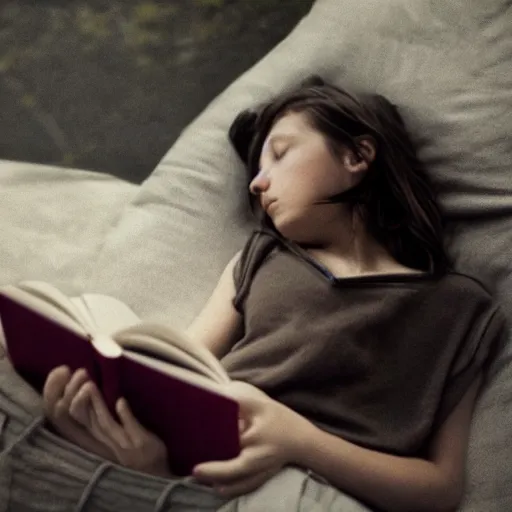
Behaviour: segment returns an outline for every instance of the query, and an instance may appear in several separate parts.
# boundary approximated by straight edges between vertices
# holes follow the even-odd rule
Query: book
[[[138,421],[162,440],[167,445],[170,469],[173,473],[180,476],[189,475],[196,464],[213,460],[226,460],[237,456],[240,452],[238,418],[239,410],[238,403],[225,391],[230,379],[217,358],[205,347],[194,342],[183,333],[168,326],[142,322],[126,304],[112,297],[93,293],[71,298],[49,283],[28,280],[17,285],[8,285],[0,288],[0,319],[7,354],[16,372],[40,393],[48,375],[56,366],[67,365],[72,371],[84,367],[89,376],[98,386],[110,411],[116,418],[115,405],[118,398],[125,397]]]

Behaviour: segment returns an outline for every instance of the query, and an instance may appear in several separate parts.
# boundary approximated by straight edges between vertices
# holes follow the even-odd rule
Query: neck
[[[346,216],[343,222],[333,221],[322,226],[322,236],[313,244],[300,244],[308,251],[321,259],[334,262],[339,272],[348,275],[356,275],[384,271],[399,264],[384,247],[375,240],[368,232],[359,215],[355,213]]]

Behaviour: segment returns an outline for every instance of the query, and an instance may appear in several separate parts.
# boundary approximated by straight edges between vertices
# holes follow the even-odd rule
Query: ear
[[[359,150],[360,154],[362,158],[349,148],[346,148],[343,157],[343,162],[347,170],[354,173],[363,172],[367,170],[376,157],[377,145],[375,139],[370,135],[364,135],[356,138],[355,141]]]

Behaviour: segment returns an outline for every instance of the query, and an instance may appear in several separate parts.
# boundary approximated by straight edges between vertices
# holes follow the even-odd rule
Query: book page
[[[229,377],[218,359],[207,349],[189,339],[184,333],[171,328],[172,327],[148,323],[142,323],[114,334],[114,339],[123,347],[123,337],[128,336],[130,341],[130,348],[135,349],[137,343],[142,351],[153,352],[158,356],[165,359],[168,352],[170,357],[175,357],[176,351],[169,351],[170,346],[176,347],[182,353],[187,354],[212,370],[219,382],[230,382]],[[146,341],[151,337],[151,345]]]
[[[133,360],[143,365],[154,369],[183,381],[197,386],[217,394],[231,398],[231,395],[222,389],[225,383],[220,383],[209,379],[202,375],[178,366],[169,365],[151,357],[136,353],[130,352],[124,352],[123,357]]]
[[[116,331],[127,328],[140,323],[139,317],[123,302],[113,297],[101,294],[87,293],[75,298],[71,299],[77,307],[84,315],[88,316],[94,327],[96,333],[106,334],[112,336]]]
[[[62,307],[53,300],[48,300],[44,294],[33,293],[17,287],[9,285],[1,288],[1,293],[29,309],[36,312],[82,336],[88,336],[87,329],[84,327],[79,314],[73,311],[73,308],[68,305]]]
[[[39,308],[43,302],[46,307],[46,311],[49,312],[51,307],[56,309],[68,316],[70,320],[74,320],[78,324],[87,332],[94,326],[90,324],[89,319],[80,312],[73,303],[71,299],[54,286],[48,283],[40,281],[25,281],[16,286],[11,287],[13,293],[17,293],[19,298],[30,304],[37,305]]]
[[[123,347],[123,353],[130,352],[146,355],[153,358],[157,358],[166,366],[171,365],[180,366],[202,375],[209,379],[219,382],[226,382],[224,378],[219,378],[218,374],[202,361],[193,357],[188,353],[173,345],[167,344],[163,347],[161,342],[143,333],[125,333],[115,335],[114,338],[118,345]]]

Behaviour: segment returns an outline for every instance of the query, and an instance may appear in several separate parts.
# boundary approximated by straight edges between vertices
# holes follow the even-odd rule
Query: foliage
[[[148,157],[158,160],[177,134],[221,89],[264,54],[285,35],[309,8],[314,0],[48,0],[37,2],[13,0],[0,3],[0,93],[4,98],[3,113],[5,126],[0,116],[0,131],[13,135],[12,119],[26,118],[44,134],[31,141],[21,135],[11,153],[0,154],[0,158],[28,158],[35,147],[49,163],[75,164],[87,168],[104,168],[108,160],[122,163],[113,165],[138,166],[137,160]],[[182,108],[177,91],[187,88],[196,98],[179,117],[175,111]],[[140,131],[155,124],[155,118],[166,124],[166,132],[142,136]],[[168,114],[162,112],[164,104],[168,104]],[[3,148],[9,147],[4,135]]]

